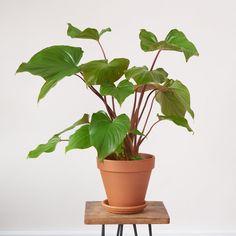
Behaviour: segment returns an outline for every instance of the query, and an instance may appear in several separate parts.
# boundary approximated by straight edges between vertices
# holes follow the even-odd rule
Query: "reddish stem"
[[[152,71],[156,62],[157,59],[161,51],[162,50],[159,50],[156,55],[150,69],[150,71]]]
[[[135,94],[134,97],[135,95],[134,100],[132,111],[131,120],[131,124],[134,116],[134,114],[135,110],[137,101],[137,93],[135,90]],[[132,124],[131,125],[132,127]]]
[[[134,128],[137,129],[138,123],[139,112],[143,98],[146,87],[146,85],[143,86],[143,87],[140,95],[138,104],[133,116],[132,122],[133,124],[133,130]],[[134,139],[135,153],[137,153],[138,152],[136,144],[137,139],[137,135],[134,135]]]
[[[107,60],[107,58],[103,47],[99,40],[97,41],[100,47],[103,54],[104,59]]]
[[[104,104],[111,119],[114,119],[116,117],[114,113],[106,101],[106,99],[104,99],[100,93],[91,85],[88,86],[90,90],[100,98]],[[85,82],[85,83],[86,85],[86,81],[84,79],[84,78],[77,74],[75,74],[75,75]]]
[[[146,85],[144,85],[141,91],[141,93],[139,99],[138,105],[136,109],[135,114],[136,115],[135,118],[136,127],[137,129],[138,122],[138,118],[139,112],[142,102],[144,94],[146,87]]]
[[[157,121],[152,125],[147,133],[141,140],[139,144],[139,147],[141,145],[145,138],[147,138],[147,137],[155,125],[159,122],[161,121],[159,120]]]
[[[140,116],[137,119],[137,120],[136,127],[140,121],[141,118],[146,107],[148,100],[150,96],[153,91],[152,91],[147,98],[142,111]],[[152,64],[150,68],[150,71],[152,71],[154,67],[158,57],[161,51],[162,50],[159,50],[156,55]],[[142,140],[141,135],[140,137],[137,144],[135,144],[135,148],[138,153],[138,151],[139,147],[142,142],[145,139],[143,138]],[[152,101],[151,107],[148,114],[147,118],[145,122],[144,128],[145,130],[146,125],[150,115],[152,108],[155,96]],[[142,101],[143,95],[145,91],[146,86],[144,84],[144,88],[142,90],[141,94],[140,96]],[[137,108],[140,109],[140,106]],[[149,133],[151,131],[150,129]],[[152,130],[152,127],[151,128]]]
[[[158,89],[153,89],[148,95],[146,99],[142,110],[140,115],[138,119],[138,123],[139,123],[141,119],[147,105],[147,103],[152,93],[156,91]]]
[[[142,133],[146,132],[145,131],[146,126],[150,116],[153,106],[154,101],[156,96],[156,93],[152,100],[148,114],[146,119],[145,122],[144,126],[142,130]],[[142,136],[140,136],[137,144],[138,148],[137,146],[138,149],[142,138]]]
[[[112,106],[114,114],[116,115],[115,103],[114,98],[115,97],[111,96],[112,100]]]

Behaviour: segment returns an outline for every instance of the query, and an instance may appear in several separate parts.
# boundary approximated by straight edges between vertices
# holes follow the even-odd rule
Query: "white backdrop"
[[[188,0],[170,1],[149,0],[143,1],[108,0],[92,1],[70,0],[64,1],[0,0],[0,40],[1,62],[0,91],[0,138],[1,142],[0,169],[0,234],[22,231],[78,231],[91,228],[83,225],[84,201],[89,200],[103,200],[105,196],[100,177],[95,164],[96,152],[91,149],[83,151],[72,151],[64,156],[64,146],[60,145],[53,154],[45,155],[37,159],[26,159],[27,152],[76,120],[85,112],[92,113],[102,108],[102,104],[89,92],[77,78],[67,78],[58,84],[38,106],[36,100],[43,80],[26,73],[14,75],[18,65],[23,61],[28,61],[33,54],[49,45],[60,44],[80,46],[86,51],[82,62],[102,57],[97,45],[92,41],[72,39],[66,36],[67,23],[69,22],[83,29],[87,27],[102,28],[111,27],[113,31],[104,35],[102,41],[109,58],[126,57],[131,60],[131,65],[150,65],[155,54],[143,52],[139,47],[138,33],[141,28],[155,32],[160,40],[164,38],[170,29],[177,28],[185,32],[188,38],[193,41],[199,50],[200,56],[193,58],[186,64],[182,54],[175,52],[163,52],[157,64],[168,71],[171,78],[181,80],[189,87],[192,97],[192,106],[196,115],[195,122],[190,122],[195,132],[194,136],[183,129],[166,122],[157,127],[143,147],[142,151],[152,153],[157,157],[156,168],[152,176],[147,196],[147,200],[164,200],[171,217],[171,225],[159,227],[163,230],[171,230],[175,232],[236,232],[236,134],[235,124],[236,116],[235,108],[236,96],[235,92],[236,82],[235,76],[236,48],[236,5],[234,0],[216,1],[192,1]],[[130,111],[129,100],[124,111]]]

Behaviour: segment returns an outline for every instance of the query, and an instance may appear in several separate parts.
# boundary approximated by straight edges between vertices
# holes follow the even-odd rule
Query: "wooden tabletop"
[[[113,214],[106,211],[103,208],[100,201],[87,201],[86,204],[84,220],[85,225],[86,224],[168,224],[170,223],[170,219],[167,211],[162,201],[149,201],[147,202],[147,206],[144,210],[143,212],[135,214],[124,215],[118,214]]]

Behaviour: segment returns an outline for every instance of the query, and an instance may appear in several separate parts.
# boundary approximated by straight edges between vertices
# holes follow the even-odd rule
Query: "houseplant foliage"
[[[146,65],[129,67],[130,61],[125,58],[114,58],[108,60],[100,39],[105,33],[110,32],[110,28],[102,29],[99,33],[98,29],[88,28],[81,30],[68,23],[67,36],[76,39],[87,39],[96,41],[102,52],[102,59],[81,63],[81,59],[84,52],[80,47],[76,47],[61,45],[52,46],[44,49],[37,53],[26,63],[22,63],[16,72],[27,72],[43,78],[44,83],[38,96],[38,102],[46,96],[50,90],[56,86],[61,80],[75,75],[104,105],[104,110],[96,111],[92,115],[84,114],[70,126],[55,134],[45,143],[39,145],[28,154],[28,158],[36,158],[45,153],[53,152],[60,142],[66,142],[65,152],[75,149],[83,149],[94,147],[97,151],[97,165],[100,170],[108,199],[102,203],[106,210],[113,213],[129,214],[142,211],[146,207],[145,197],[150,176],[156,160],[153,155],[140,152],[140,147],[158,122],[168,120],[192,132],[186,117],[187,112],[194,119],[194,113],[190,106],[190,95],[188,89],[181,81],[170,79],[169,75],[165,69],[156,66],[156,62],[161,52],[168,51],[183,52],[186,62],[193,56],[197,56],[198,52],[194,44],[187,39],[183,32],[176,29],[171,30],[164,40],[158,40],[155,34],[144,29],[141,30],[139,36],[141,49],[145,52],[157,51],[150,68]],[[129,96],[133,103],[129,115],[118,111],[122,110],[122,105]],[[73,132],[68,138],[63,138],[67,131]],[[151,124],[149,119],[152,114],[155,118],[155,122]],[[158,109],[154,108],[156,103]]]
[[[197,56],[198,52],[193,43],[188,40],[184,33],[176,29],[170,31],[164,40],[158,40],[155,34],[144,29],[141,30],[139,36],[141,49],[145,52],[156,51],[156,55],[151,66],[137,66],[129,67],[130,61],[125,58],[121,58],[107,59],[104,49],[101,43],[101,39],[104,34],[111,31],[109,27],[100,31],[92,28],[88,28],[81,30],[68,23],[67,35],[72,38],[94,40],[100,48],[102,53],[102,59],[83,63],[80,62],[84,52],[80,47],[76,47],[61,45],[52,46],[44,49],[37,53],[26,63],[22,63],[17,70],[17,72],[28,72],[34,75],[42,77],[44,81],[43,85],[38,96],[38,102],[46,96],[50,90],[56,86],[61,80],[71,76],[75,76],[85,84],[87,89],[91,91],[104,105],[104,110],[97,111],[91,115],[84,114],[75,122],[71,126],[52,136],[47,143],[38,145],[35,149],[29,152],[28,157],[33,159],[39,156],[44,152],[48,153],[54,151],[59,142],[67,142],[65,149],[66,152],[73,149],[83,149],[93,147],[97,150],[97,155],[99,160],[109,159],[116,160],[137,160],[141,159],[139,153],[140,147],[143,142],[157,123],[167,120],[185,128],[189,131],[192,131],[185,116],[188,112],[193,119],[194,113],[190,106],[190,94],[188,89],[181,81],[170,79],[168,74],[165,69],[156,66],[156,62],[161,52],[168,51],[175,51],[183,53],[186,61],[187,62],[191,56]],[[133,105],[131,114],[117,114],[117,107],[122,105],[129,96],[133,96]],[[74,133],[67,139],[61,137],[63,134],[74,129]],[[149,124],[149,119],[151,114],[157,117],[154,124]],[[154,103],[158,103],[159,110],[153,111],[153,107]]]

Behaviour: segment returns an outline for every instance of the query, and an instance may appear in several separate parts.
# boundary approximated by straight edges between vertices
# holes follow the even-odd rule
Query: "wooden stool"
[[[105,224],[118,224],[117,236],[123,236],[123,224],[132,224],[133,226],[135,236],[138,236],[136,224],[148,224],[149,236],[152,236],[152,224],[170,224],[170,219],[168,213],[162,201],[148,201],[147,206],[144,211],[140,213],[127,215],[115,214],[110,213],[104,210],[101,204],[101,202],[97,201],[90,201],[86,203],[84,222],[86,224],[98,224],[102,225],[101,236],[105,236]]]

